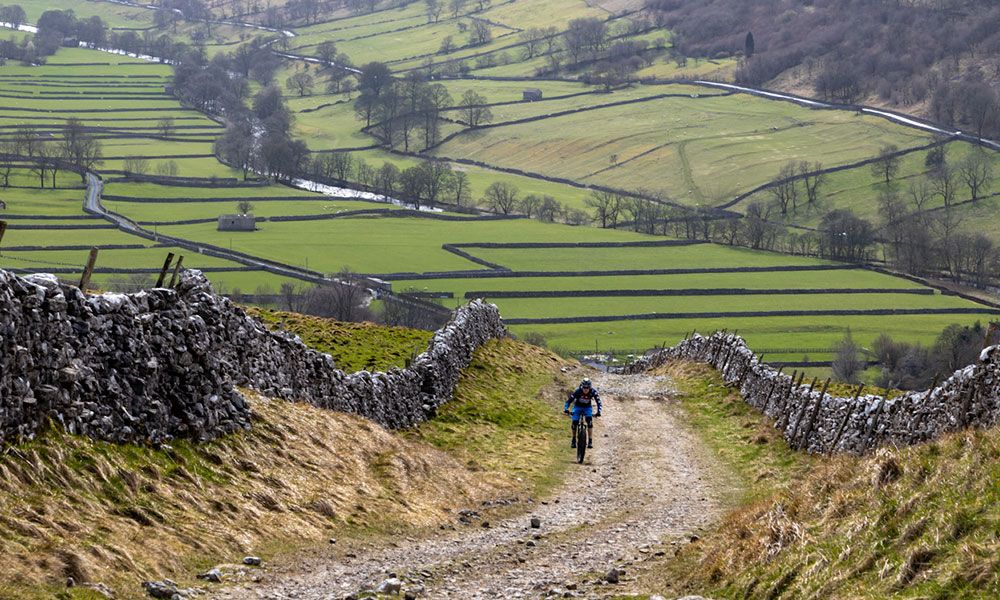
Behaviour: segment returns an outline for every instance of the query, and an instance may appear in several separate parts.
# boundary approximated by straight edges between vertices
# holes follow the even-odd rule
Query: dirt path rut
[[[576,597],[597,598],[628,592],[630,567],[670,549],[671,543],[680,543],[718,516],[727,482],[708,449],[680,423],[667,378],[638,375],[601,375],[594,378],[604,401],[604,415],[595,425],[595,448],[587,454],[585,464],[571,467],[565,483],[551,499],[535,505],[532,511],[482,528],[480,521],[425,540],[401,540],[391,548],[379,548],[346,557],[310,557],[267,574],[261,581],[215,595],[216,599],[257,598],[311,600],[341,598],[375,587],[392,572],[411,581],[405,589],[416,591],[417,598],[543,598],[568,592]],[[625,576],[617,586],[598,581],[613,567],[624,568]],[[567,420],[566,460],[574,459],[569,446],[569,425]],[[532,515],[541,519],[541,529],[529,528]]]

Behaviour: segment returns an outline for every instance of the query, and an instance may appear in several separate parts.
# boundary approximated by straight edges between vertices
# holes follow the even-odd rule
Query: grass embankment
[[[453,519],[455,511],[490,499],[538,494],[558,479],[559,462],[553,461],[558,413],[550,402],[562,362],[552,355],[509,339],[484,346],[459,384],[455,400],[443,407],[440,419],[404,433],[389,432],[361,418],[253,395],[254,429],[199,446],[182,440],[160,449],[103,443],[50,430],[35,440],[10,447],[0,458],[0,599],[95,598],[83,587],[65,589],[65,578],[108,584],[120,598],[143,598],[140,581],[168,577],[186,585],[195,585],[194,575],[214,565],[233,563],[251,552],[269,560],[337,537],[345,547],[383,535],[415,534]]]
[[[742,475],[748,491],[716,529],[700,541],[682,548],[674,559],[641,575],[643,586],[661,595],[696,593],[722,598],[768,599],[785,598],[920,598],[924,599],[995,598],[1000,594],[1000,486],[1000,430],[972,431],[948,436],[934,443],[903,449],[886,449],[865,458],[842,456],[826,459],[792,453],[773,429],[763,424],[758,415],[723,385],[717,374],[703,366],[670,366],[668,373],[677,377],[691,421],[725,461]]]
[[[405,367],[408,360],[425,350],[432,336],[432,332],[401,327],[382,326],[369,323],[351,323],[287,312],[254,308],[247,311],[273,329],[282,329],[298,335],[304,343],[316,350],[330,354],[338,368],[348,373],[362,370],[377,371],[387,370],[394,367]]]

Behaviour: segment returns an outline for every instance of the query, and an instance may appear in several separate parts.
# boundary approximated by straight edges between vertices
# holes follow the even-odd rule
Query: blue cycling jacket
[[[589,393],[585,393],[582,387],[578,387],[569,397],[565,405],[564,410],[569,410],[571,404],[575,404],[578,407],[590,407],[592,402],[596,402],[598,412],[602,411],[602,404],[598,393],[596,389],[590,388]]]

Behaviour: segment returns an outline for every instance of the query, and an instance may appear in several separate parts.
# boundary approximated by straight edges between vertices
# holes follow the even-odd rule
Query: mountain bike
[[[577,430],[575,434],[577,450],[577,462],[581,464],[583,463],[587,447],[588,437],[588,433],[585,419],[581,418],[577,423]]]
[[[583,416],[578,420],[574,434],[574,437],[576,441],[577,461],[578,463],[582,464],[584,460],[588,444],[588,430],[586,420]],[[598,418],[600,415],[596,415],[592,418]]]

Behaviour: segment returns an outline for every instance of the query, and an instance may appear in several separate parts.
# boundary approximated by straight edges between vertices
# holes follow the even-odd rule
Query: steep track
[[[609,597],[630,591],[629,574],[635,564],[670,552],[671,544],[685,543],[693,533],[711,522],[719,515],[730,481],[706,448],[678,419],[678,405],[671,399],[668,379],[643,375],[600,375],[595,382],[605,399],[605,414],[595,427],[596,446],[583,465],[571,465],[566,481],[556,493],[527,512],[484,527],[478,520],[424,540],[409,539],[361,551],[325,550],[275,566],[257,583],[248,583],[211,596],[218,599],[255,598],[312,600],[338,598],[375,587],[391,573],[413,580],[424,589],[418,598],[490,599],[495,598],[540,598],[573,585],[577,597]],[[599,579],[615,566],[626,571],[620,584],[599,583]],[[532,515],[541,519],[541,529],[529,528]],[[565,460],[574,459],[567,443]]]

